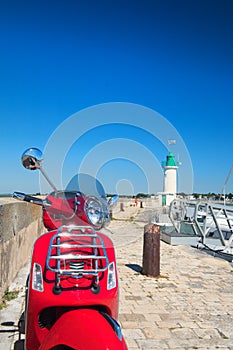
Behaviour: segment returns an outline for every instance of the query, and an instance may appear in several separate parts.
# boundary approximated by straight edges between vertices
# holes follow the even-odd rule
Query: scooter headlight
[[[92,197],[94,198],[89,198],[86,202],[85,206],[85,210],[87,218],[91,225],[96,226],[94,227],[101,228],[104,224],[104,223],[110,220],[109,210],[108,212],[107,208],[108,207],[104,205],[104,203],[96,198]]]
[[[45,291],[44,290],[43,283],[42,268],[40,264],[36,263],[35,262],[33,266],[32,281],[32,289],[41,292]]]

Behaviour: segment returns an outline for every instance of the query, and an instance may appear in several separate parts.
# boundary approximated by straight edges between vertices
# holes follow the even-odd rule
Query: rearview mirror
[[[26,169],[33,170],[40,169],[40,164],[43,160],[43,155],[41,151],[39,149],[35,148],[29,148],[22,154],[21,159],[23,165]]]
[[[108,201],[108,203],[109,207],[113,207],[115,204],[116,206],[117,200],[118,202],[119,196],[117,195],[115,195],[111,197]]]

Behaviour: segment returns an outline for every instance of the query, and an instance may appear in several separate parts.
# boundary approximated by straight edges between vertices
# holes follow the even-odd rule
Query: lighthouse
[[[170,205],[171,201],[176,197],[177,189],[177,170],[180,164],[180,163],[176,162],[174,156],[170,151],[166,157],[166,161],[163,161],[161,165],[164,171],[164,177],[163,192],[159,193],[161,199],[161,203],[163,206]]]
[[[163,192],[167,193],[176,194],[177,190],[177,173],[178,165],[175,160],[174,155],[170,152],[169,152],[166,158],[166,161],[161,163],[164,170],[164,183]]]

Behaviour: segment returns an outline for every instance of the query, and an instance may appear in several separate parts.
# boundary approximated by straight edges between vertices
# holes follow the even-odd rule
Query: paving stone
[[[144,333],[148,336],[154,337],[159,328],[169,329],[172,325],[174,328],[179,325],[182,327],[182,336],[174,333],[167,339],[166,348],[164,343],[164,339],[162,340],[164,348],[207,349],[206,344],[202,344],[205,340],[201,339],[193,331],[200,328],[204,320],[208,319],[206,312],[214,312],[218,315],[216,311],[216,304],[218,304],[219,310],[221,310],[223,297],[219,297],[220,293],[220,285],[229,283],[226,278],[220,278],[217,285],[215,276],[217,263],[213,270],[210,263],[213,258],[207,258],[209,265],[200,271],[206,261],[198,262],[199,256],[203,257],[203,254],[197,251],[189,250],[185,258],[186,249],[181,253],[182,247],[170,247],[161,242],[165,253],[165,249],[169,247],[169,253],[173,255],[178,263],[177,274],[173,273],[172,264],[166,261],[165,267],[163,272],[169,279],[165,281],[156,281],[146,278],[142,286],[140,297],[144,295],[144,299],[135,301],[135,307],[134,312],[139,311],[142,306],[145,313],[146,319],[152,322],[151,327],[142,328]],[[141,349],[163,348],[160,343],[150,343],[150,346],[146,347],[147,340],[143,341],[139,341],[136,339],[139,344]],[[141,283],[139,279],[135,279],[130,286],[126,286],[125,293],[132,291],[134,288],[134,283]],[[137,250],[137,244],[135,243],[127,247],[127,253],[130,257],[130,246],[133,251]],[[222,341],[221,337],[214,330],[208,338],[213,340],[213,336],[217,337]],[[217,325],[209,323],[205,323],[206,330],[211,329]],[[205,279],[205,274],[210,269],[212,273],[208,275],[213,277]],[[192,272],[196,269],[195,276],[187,272],[188,265]],[[228,298],[228,302],[230,314],[233,309]],[[153,326],[155,317],[159,317],[159,321],[156,321],[156,326]],[[217,277],[224,273],[219,269]],[[208,299],[210,291],[215,295]],[[224,348],[229,345],[217,343]],[[119,266],[119,271],[125,271],[122,266]],[[221,267],[227,265],[227,262],[221,263]],[[194,265],[190,256],[194,255]],[[180,262],[176,256],[177,252],[183,254],[178,254]],[[121,255],[125,252],[121,250]],[[154,313],[149,312],[153,309]],[[181,273],[186,274],[184,277]],[[148,298],[150,301],[148,305]],[[198,282],[202,279],[201,283]]]
[[[149,327],[145,327],[147,328],[143,328],[143,332],[145,335],[147,339],[162,340],[169,339],[171,337],[171,333],[169,329],[169,328],[150,327]]]
[[[146,338],[144,334],[141,329],[137,329],[134,328],[130,329],[124,329],[124,335],[126,339],[134,339],[136,340],[140,339],[144,339]]]
[[[161,349],[159,350],[167,349],[169,348],[165,341],[155,340],[150,340],[146,339],[148,340],[138,340],[137,343],[139,344],[139,348],[142,350],[153,350]]]

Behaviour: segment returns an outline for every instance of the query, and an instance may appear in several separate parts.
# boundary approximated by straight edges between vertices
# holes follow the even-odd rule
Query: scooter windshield
[[[100,197],[101,198],[106,199],[106,196],[105,191],[103,187],[99,181],[95,178],[88,174],[81,173],[76,175],[70,180],[70,181],[66,187],[65,192],[80,192],[88,196]]]

